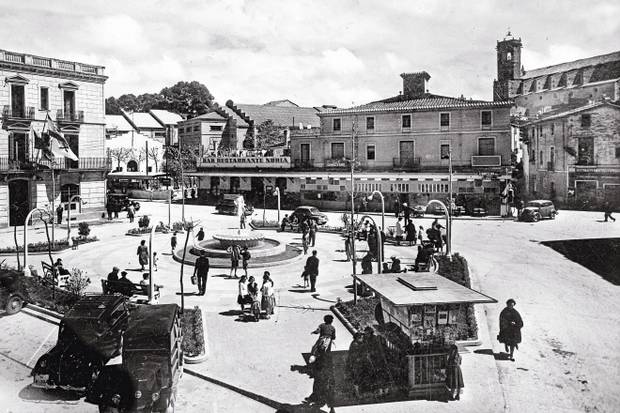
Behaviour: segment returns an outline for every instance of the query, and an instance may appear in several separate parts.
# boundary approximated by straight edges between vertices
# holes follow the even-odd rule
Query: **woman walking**
[[[450,392],[450,398],[453,400],[459,400],[461,390],[464,386],[462,373],[460,365],[461,363],[461,356],[459,355],[457,346],[453,343],[449,349],[446,367],[446,384]]]
[[[499,318],[500,330],[497,338],[500,343],[504,343],[506,352],[509,353],[509,359],[514,362],[514,352],[515,348],[518,349],[518,345],[521,341],[521,329],[523,326],[523,321],[518,311],[514,309],[516,302],[513,298],[506,301],[506,307],[502,311]]]
[[[411,220],[408,223],[405,228],[406,236],[406,241],[410,242],[409,243],[409,247],[416,244],[416,230],[415,226]]]
[[[138,247],[137,252],[137,253],[141,267],[141,271],[145,271],[145,265],[147,265],[149,261],[149,254],[148,247],[144,244],[147,242],[143,239]]]
[[[265,319],[269,319],[272,314],[274,314],[275,300],[274,284],[270,276],[269,271],[264,271],[263,282],[261,289],[262,298],[261,305],[262,308],[266,313]]]
[[[233,272],[234,274],[234,278],[238,278],[237,274],[237,270],[239,265],[239,260],[241,257],[241,253],[239,247],[240,246],[234,245],[227,247],[227,251],[230,255],[231,262],[230,277],[231,278],[233,278]]]

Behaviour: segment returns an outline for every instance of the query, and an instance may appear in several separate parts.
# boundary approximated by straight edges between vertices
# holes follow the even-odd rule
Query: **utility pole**
[[[354,179],[355,157],[355,136],[356,132],[355,129],[356,125],[354,119],[352,124],[351,145],[350,174],[351,184],[351,232],[350,230],[351,238],[352,262],[352,272],[354,279],[353,285],[354,293],[354,303],[357,304],[357,290],[356,267],[356,260],[354,220],[355,216],[355,184]]]
[[[452,219],[453,213],[452,208],[453,202],[452,195],[453,191],[452,182],[452,158],[451,145],[448,153],[449,157],[449,182],[448,186],[449,192],[449,224],[447,230],[447,252],[449,256],[451,253],[451,249],[452,227]]]

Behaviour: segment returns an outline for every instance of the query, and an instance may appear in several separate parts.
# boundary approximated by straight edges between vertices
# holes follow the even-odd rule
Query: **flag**
[[[47,131],[41,135],[47,135],[47,140],[49,143],[48,147],[54,157],[63,157],[68,158],[74,161],[78,161],[78,158],[71,149],[66,139],[62,133],[58,130],[56,126],[48,114],[46,121]],[[42,141],[46,140],[44,137]]]
[[[54,155],[51,150],[50,145],[50,140],[48,132],[44,132],[40,135],[36,130],[32,130],[34,134],[34,143],[35,149],[41,150],[41,156],[47,160],[51,161],[53,159]]]

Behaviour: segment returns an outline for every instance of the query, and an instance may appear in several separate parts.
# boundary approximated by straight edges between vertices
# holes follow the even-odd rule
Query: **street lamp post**
[[[280,196],[281,196],[279,188],[280,187],[276,187],[273,193],[275,195],[277,195],[277,212],[278,210],[277,218],[277,222],[280,223],[280,215],[281,201]]]
[[[86,202],[82,200],[81,196],[79,195],[74,195],[70,197],[67,208],[67,240],[69,244],[71,239],[70,235],[71,229],[71,206],[74,200],[79,198],[80,202],[80,204],[85,204]]]
[[[48,212],[43,209],[39,208],[34,208],[27,214],[24,223],[24,274],[29,276],[29,269],[27,264],[28,254],[28,237],[27,228],[28,222],[35,211],[39,211],[41,215]]]
[[[382,230],[385,230],[385,203],[383,194],[379,191],[375,189],[368,197],[368,201],[372,200],[375,193],[379,195],[381,200],[382,212]]]
[[[452,184],[452,154],[451,147],[448,153],[449,157],[449,197],[449,226],[447,229],[447,252],[450,256],[451,247],[452,225],[452,213],[453,215],[452,207],[453,203],[452,196],[453,191]]]
[[[153,300],[153,291],[154,289],[152,268],[153,264],[153,254],[152,243],[153,235],[157,226],[153,224],[151,230],[149,234],[149,271],[149,281],[148,300],[151,304]]]

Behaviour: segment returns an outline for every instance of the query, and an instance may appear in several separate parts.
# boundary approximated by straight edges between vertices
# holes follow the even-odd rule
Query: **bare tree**
[[[131,150],[126,148],[115,148],[109,150],[109,156],[117,162],[117,169],[121,168],[121,163],[125,162],[129,157],[131,153]]]
[[[136,161],[138,165],[138,171],[140,168],[142,163],[146,158],[147,154],[145,148],[135,149],[137,148],[131,148],[129,158]]]
[[[159,150],[160,148],[156,146],[153,146],[148,149],[147,157],[154,162],[154,172],[158,172],[158,163],[160,155]]]

